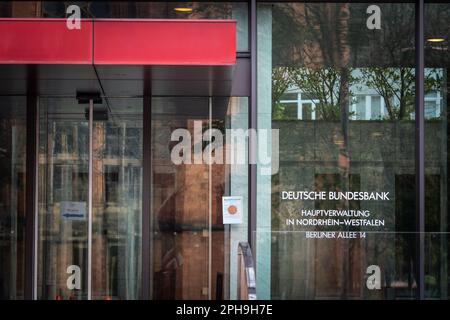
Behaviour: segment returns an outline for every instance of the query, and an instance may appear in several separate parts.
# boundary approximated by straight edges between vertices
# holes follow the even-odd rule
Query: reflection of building
[[[93,229],[93,252],[96,259],[93,259],[93,272],[97,275],[93,284],[94,295],[99,297],[114,296],[124,296],[135,297],[138,289],[137,279],[139,272],[139,251],[141,238],[139,225],[141,208],[141,164],[142,124],[126,122],[116,123],[97,121],[94,126],[94,164],[93,185],[94,194]],[[88,145],[89,129],[86,121],[77,119],[69,121],[56,114],[45,113],[49,122],[41,122],[48,129],[47,144],[42,145],[40,160],[42,188],[44,186],[41,221],[46,226],[42,236],[42,251],[54,252],[50,255],[43,254],[42,264],[39,268],[45,275],[42,280],[42,292],[52,298],[58,296],[65,299],[71,295],[71,291],[59,289],[65,287],[67,266],[74,264],[82,266],[87,262],[87,217],[81,221],[71,220],[62,216],[61,206],[64,201],[81,202],[87,209],[88,193]],[[45,185],[46,177],[50,177],[50,181]],[[127,260],[119,259],[126,255]]]
[[[164,299],[207,299],[210,293],[213,297],[217,295],[217,280],[224,276],[224,227],[222,223],[221,208],[221,196],[225,193],[224,186],[225,178],[224,165],[216,164],[211,167],[211,173],[207,164],[176,166],[170,163],[170,131],[166,134],[159,134],[154,142],[155,153],[154,162],[154,201],[153,205],[155,209],[155,252],[154,256],[155,278],[155,298]],[[193,134],[193,120],[172,120],[166,119],[162,121],[155,121],[155,131],[166,131],[168,121],[171,128],[186,128]],[[212,281],[212,293],[208,292],[208,281]],[[208,120],[196,119],[200,121],[206,124]],[[213,267],[209,271],[209,263]]]

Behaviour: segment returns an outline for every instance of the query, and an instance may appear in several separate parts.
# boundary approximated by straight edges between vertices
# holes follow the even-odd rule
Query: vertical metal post
[[[147,300],[153,298],[153,283],[152,279],[154,272],[154,267],[152,258],[153,246],[153,236],[152,201],[152,195],[151,191],[152,185],[152,114],[151,77],[150,69],[145,69],[143,108],[143,135],[142,186],[142,253],[142,271],[141,294],[140,299]]]
[[[209,163],[208,168],[208,194],[209,192],[208,201],[209,199],[208,208],[208,300],[211,300],[212,294],[212,234],[212,175],[212,153],[211,155],[212,150],[210,149],[208,156]],[[209,107],[209,143],[213,142],[212,141],[212,97],[210,96],[208,101]]]
[[[92,97],[89,101],[89,151],[88,186],[88,259],[87,267],[88,283],[88,300],[92,300],[92,234],[93,202],[93,132],[93,111],[94,103]]]
[[[248,224],[248,240],[251,248],[252,248],[254,256],[256,257],[256,248],[254,238],[256,231],[256,211],[257,201],[256,197],[257,187],[257,172],[256,159],[252,158],[257,155],[255,136],[253,135],[249,135],[249,161],[248,184],[248,211],[249,215]],[[251,0],[250,5],[250,33],[251,71],[250,111],[249,116],[248,128],[251,132],[257,128],[257,102],[256,98],[257,90],[256,71],[257,63],[256,59],[257,57],[256,38],[257,34],[256,25],[257,24],[256,17],[257,10],[256,9],[256,0]]]
[[[418,285],[417,297],[421,300],[425,298],[424,278],[425,274],[424,252],[425,242],[425,176],[424,153],[424,62],[424,0],[416,0],[415,13],[415,36],[416,54],[415,77],[415,93],[416,97],[415,106],[415,131],[416,147],[415,151],[416,185],[416,217],[417,225],[416,230],[417,234],[416,277]]]
[[[40,120],[40,102],[39,97],[37,97],[36,104],[35,135],[35,174],[34,189],[35,187],[34,196],[35,201],[34,204],[35,209],[34,214],[34,243],[33,250],[34,248],[33,265],[33,300],[37,300],[37,287],[38,265],[38,258],[39,224],[39,174],[39,142]]]
[[[446,138],[443,142],[443,149],[445,148],[447,152],[441,154],[442,163],[446,163],[445,169],[441,177],[441,184],[443,192],[441,190],[441,210],[440,229],[441,233],[440,238],[441,243],[440,252],[441,285],[440,287],[441,299],[447,300],[448,298],[449,290],[447,281],[446,281],[449,268],[449,261],[448,257],[449,253],[448,228],[448,216],[450,193],[450,186],[448,185],[450,170],[450,139]],[[441,84],[445,88],[442,96],[445,132],[445,133],[448,138],[450,127],[450,85],[448,81],[450,78],[450,70],[448,67],[443,76]]]
[[[35,237],[34,233],[35,227],[35,213],[36,203],[35,205],[36,195],[35,182],[37,177],[36,166],[36,155],[37,151],[36,138],[36,123],[38,115],[37,110],[37,98],[35,85],[36,71],[36,66],[29,66],[27,73],[26,121],[26,166],[25,215],[26,222],[25,227],[25,271],[24,298],[28,300],[34,299],[34,271],[35,257],[34,255],[36,243],[34,241]]]

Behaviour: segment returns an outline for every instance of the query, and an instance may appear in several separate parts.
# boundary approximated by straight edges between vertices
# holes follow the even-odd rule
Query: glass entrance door
[[[173,97],[153,97],[151,101],[151,120],[144,124],[151,127],[151,139],[143,145],[144,98],[103,98],[103,103],[93,105],[93,112],[90,116],[90,104],[81,104],[74,98],[41,97],[39,104],[39,158],[38,197],[36,299],[140,299],[145,273],[149,274],[150,299],[226,299],[235,297],[237,243],[247,240],[246,213],[242,224],[224,226],[222,216],[222,196],[242,196],[245,206],[247,187],[247,166],[243,163],[230,165],[225,162],[227,141],[225,130],[232,128],[245,129],[247,122],[247,100],[243,98]],[[150,147],[152,160],[144,164],[142,151]],[[143,197],[151,198],[150,212],[143,212]],[[146,170],[151,170],[151,181],[143,181],[144,165]],[[149,233],[149,243],[143,246],[144,231]],[[142,218],[149,214],[150,225],[144,226]],[[215,149],[209,146],[212,138],[216,142]]]
[[[241,224],[230,225],[224,224],[222,213],[222,196],[242,196],[244,205],[247,200],[247,166],[244,162],[240,163],[226,161],[226,156],[230,157],[229,139],[226,133],[228,129],[240,129],[236,134],[245,141],[244,132],[248,123],[246,98],[208,97],[153,97],[152,102],[152,181],[151,188],[152,202],[151,245],[152,276],[151,290],[153,299],[194,299],[198,300],[235,299],[236,291],[237,244],[241,241],[247,241],[246,213]]]
[[[223,224],[212,233],[212,225],[217,226],[216,212],[211,206],[217,204],[212,188],[214,183],[220,184],[220,174],[213,180],[212,175],[213,166],[204,162],[202,134],[210,128],[210,97],[176,98],[159,97],[152,100],[152,168],[153,175],[152,192],[153,217],[152,221],[153,259],[153,274],[152,293],[154,299],[211,299],[215,290],[215,279],[219,274],[213,268],[213,253],[211,249],[215,239],[218,243],[214,255],[221,271],[223,268]]]
[[[75,98],[40,98],[39,173],[39,204],[38,227],[37,280],[37,299],[137,299],[140,291],[142,191],[142,99],[103,99],[103,103],[94,105],[92,117],[89,116],[89,104],[79,104]],[[92,137],[92,150],[90,150],[90,137]],[[89,188],[91,175],[91,194]]]

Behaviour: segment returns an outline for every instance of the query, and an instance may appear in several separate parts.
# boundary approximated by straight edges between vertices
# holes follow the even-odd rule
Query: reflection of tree
[[[415,87],[415,78],[414,69],[402,67],[396,68],[369,67],[361,69],[362,77],[361,82],[370,88],[373,88],[384,100],[389,120],[400,120],[409,119],[410,115],[414,113]],[[435,72],[426,74],[425,80],[425,93],[434,89],[439,82],[439,78]]]
[[[367,86],[374,89],[383,97],[388,114],[391,120],[399,119],[400,120],[405,118],[414,111],[414,83],[415,79],[413,71],[411,68],[387,68],[373,67],[360,70]],[[398,100],[398,108],[396,102]]]
[[[309,94],[319,101],[319,102],[315,104],[316,117],[319,119],[328,120],[339,120],[341,115],[341,108],[340,104],[342,91],[341,89],[342,77],[342,70],[334,68],[322,68],[318,69],[304,68],[290,68],[290,74],[293,82],[300,90],[302,92]],[[351,74],[345,79],[347,87],[351,85],[356,79]]]
[[[277,120],[283,118],[285,106],[280,102],[282,96],[290,86],[292,82],[290,76],[288,68],[284,67],[274,67],[272,70],[272,115],[273,119]]]

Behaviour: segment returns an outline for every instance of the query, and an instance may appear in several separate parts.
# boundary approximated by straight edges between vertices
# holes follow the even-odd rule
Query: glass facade
[[[12,97],[0,97],[0,126],[1,130],[0,141],[0,299],[24,299],[25,280],[24,278],[25,264],[25,223],[26,151],[26,97]]]
[[[425,8],[425,20],[434,22],[425,24],[425,74],[434,74],[432,90],[426,92],[424,101],[425,125],[424,139],[425,143],[425,228],[426,232],[425,241],[425,290],[427,298],[448,299],[449,295],[449,281],[450,277],[449,264],[449,213],[448,196],[449,180],[448,176],[449,132],[448,124],[449,114],[449,86],[448,77],[450,68],[449,41],[450,32],[448,28],[448,20],[450,16],[450,5],[441,3],[426,3]]]
[[[259,297],[275,299],[413,299],[419,295],[419,261],[425,261],[425,298],[448,299],[447,223],[446,190],[448,184],[445,165],[446,143],[445,110],[446,103],[445,60],[447,56],[448,25],[427,24],[426,61],[427,67],[424,71],[424,96],[425,138],[425,256],[420,256],[417,247],[418,238],[416,201],[415,120],[415,3],[379,3],[374,11],[379,10],[381,26],[371,28],[367,4],[347,3],[263,3],[258,5],[258,126],[279,131],[279,169],[270,176],[258,175],[258,193],[272,194],[258,199],[256,240]],[[448,12],[448,4],[426,6],[426,21],[441,21]],[[372,275],[378,277],[379,285],[370,283]]]
[[[379,6],[383,14],[383,29],[375,31],[361,32],[367,17],[365,4],[295,4],[259,5],[259,17],[266,27],[271,25],[271,32],[264,33],[259,40],[260,69],[264,70],[258,81],[271,83],[272,90],[259,93],[259,100],[270,101],[265,108],[259,108],[260,116],[280,132],[280,172],[271,176],[270,187],[272,197],[268,213],[259,210],[258,214],[271,214],[271,276],[270,297],[283,299],[340,298],[412,298],[414,292],[414,217],[414,4],[384,4]],[[320,192],[348,191],[355,192],[388,192],[391,196],[387,201],[314,199],[303,201],[284,199],[283,192],[302,190]],[[372,263],[383,267],[383,291],[370,291],[364,286],[365,268]],[[336,238],[329,239],[306,231],[325,231],[336,232]],[[337,238],[342,232],[358,232],[358,239]],[[332,215],[334,211],[350,213],[348,217]],[[285,101],[286,95],[294,96],[295,103]],[[357,225],[345,225],[352,221],[361,223]],[[360,238],[359,232],[366,232],[367,236]]]
[[[228,299],[234,297],[236,288],[230,288],[232,283],[236,283],[236,256],[231,248],[237,247],[238,241],[246,240],[246,222],[242,225],[224,225],[221,216],[222,196],[246,193],[246,164],[229,165],[217,158],[210,163],[198,161],[198,157],[205,159],[206,142],[198,135],[208,133],[221,134],[230,129],[246,129],[248,104],[245,97],[220,98],[192,97],[153,98],[152,109],[152,170],[153,174],[152,185],[153,212],[152,235],[153,298],[158,299]],[[180,129],[189,134],[190,139],[186,140],[193,154],[182,154],[190,160],[180,165],[175,164],[171,159],[172,153],[177,151],[178,132],[183,133]],[[221,147],[215,149],[215,157],[225,153],[230,142],[226,137]]]
[[[66,83],[65,75],[36,69],[51,81],[32,89],[33,67],[24,63],[27,93],[18,95],[14,85],[0,91],[0,299],[79,300],[89,299],[106,300],[164,299],[233,300],[239,298],[238,243],[249,242],[255,259],[257,299],[449,299],[450,279],[448,202],[449,190],[448,131],[449,3],[425,2],[424,23],[423,54],[417,36],[421,26],[416,3],[391,1],[371,3],[298,1],[95,2],[13,1],[0,3],[0,22],[23,18],[66,18],[69,5],[79,5],[82,18],[144,20],[149,19],[236,20],[236,66],[209,71],[208,91],[199,93],[201,69],[150,69],[162,88],[169,87],[168,80],[176,79],[177,93],[154,94],[139,69],[120,71],[103,65],[88,75],[82,67],[72,66],[62,70],[76,79]],[[225,223],[224,200],[236,196],[242,199],[243,220],[237,224]],[[75,94],[98,80],[103,93],[100,102],[82,103]],[[60,89],[62,94],[34,94],[34,90]],[[0,71],[0,81],[6,85],[10,75]],[[230,151],[238,140],[243,149]],[[29,154],[34,139],[37,154]],[[418,68],[422,57],[425,68]]]
[[[77,104],[76,99],[58,98],[40,99],[39,174],[39,206],[40,212],[38,222],[38,299],[87,299],[88,263],[88,222],[87,208],[89,188],[88,182],[89,162],[89,129],[85,106]],[[93,299],[137,299],[140,287],[141,261],[142,171],[142,101],[138,99],[109,99],[110,112],[105,104],[97,106],[98,113],[94,119],[93,140],[93,169],[92,258],[91,266]],[[66,276],[80,271],[81,279],[69,281]]]

